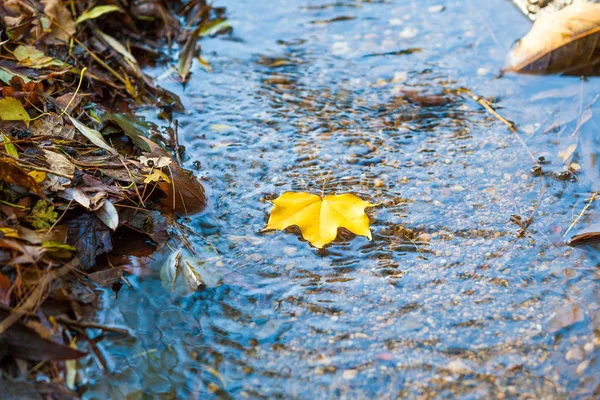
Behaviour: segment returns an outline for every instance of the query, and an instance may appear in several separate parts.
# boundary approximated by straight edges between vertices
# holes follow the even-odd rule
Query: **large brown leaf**
[[[196,214],[204,210],[206,206],[206,198],[204,188],[202,185],[192,174],[185,171],[173,162],[168,171],[171,182],[159,182],[158,187],[168,196],[160,201],[167,209],[171,210],[177,214],[186,215]]]
[[[600,4],[588,3],[578,3],[566,7],[557,12],[540,16],[535,22],[530,32],[515,45],[509,54],[507,69],[520,73],[541,74],[586,75],[597,75],[600,71]]]

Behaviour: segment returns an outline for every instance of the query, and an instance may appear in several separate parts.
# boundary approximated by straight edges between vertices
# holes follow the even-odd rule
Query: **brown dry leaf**
[[[75,166],[67,157],[62,154],[44,149],[43,151],[46,159],[50,166],[51,170],[70,177],[68,180],[66,177],[49,174],[42,184],[43,187],[53,191],[58,191],[63,190],[70,184],[73,177],[74,176]]]
[[[160,199],[163,206],[177,214],[185,215],[189,215],[201,212],[205,209],[207,200],[204,189],[201,183],[197,180],[193,174],[187,172],[181,168],[173,161],[169,163],[164,162],[165,153],[157,144],[146,138],[140,137],[147,144],[150,149],[150,153],[144,153],[143,160],[162,160],[162,163],[168,165],[162,169],[168,176],[171,182],[159,182],[157,185],[160,190],[166,194],[166,198]]]
[[[35,120],[31,126],[31,129],[33,136],[57,136],[67,140],[72,140],[75,135],[75,128],[71,126],[64,126],[62,117],[55,113],[50,113]]]
[[[47,198],[34,178],[18,167],[11,159],[5,158],[0,158],[0,179],[9,185],[14,185],[22,187],[35,193],[46,200]]]
[[[546,14],[537,19],[529,33],[518,42],[509,54],[507,69],[517,72],[535,74],[595,75],[600,71],[599,65],[600,57],[598,50],[600,46],[600,4],[588,3],[577,3],[566,7],[556,13]]]
[[[61,0],[41,0],[42,4],[44,4],[44,12],[55,24],[59,25],[62,29],[58,28],[53,23],[51,30],[54,37],[64,42],[68,42],[70,38],[70,35],[74,35],[76,30],[75,23],[71,14]]]
[[[83,97],[79,94],[73,93],[68,93],[56,98],[55,102],[56,106],[65,111],[66,114],[69,114],[80,104]]]

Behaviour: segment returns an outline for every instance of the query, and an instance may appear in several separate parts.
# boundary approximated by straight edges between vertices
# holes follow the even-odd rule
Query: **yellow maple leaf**
[[[302,236],[314,246],[320,248],[332,242],[337,236],[337,231],[339,227],[345,228],[357,235],[365,236],[370,240],[372,239],[368,217],[364,211],[367,207],[372,207],[376,205],[362,200],[353,194],[329,195],[322,198],[314,194],[304,193],[286,192],[273,201],[274,207],[265,230],[281,230],[291,226],[299,226]]]

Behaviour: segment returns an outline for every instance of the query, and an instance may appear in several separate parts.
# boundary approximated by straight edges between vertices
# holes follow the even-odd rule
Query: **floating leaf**
[[[331,243],[337,236],[338,228],[343,227],[357,235],[364,236],[371,240],[372,236],[369,226],[369,219],[363,210],[376,205],[365,201],[352,194],[329,195],[322,198],[316,195],[305,193],[286,192],[273,201],[274,207],[265,230],[281,230],[291,226],[298,226],[302,232],[302,236],[317,248],[321,248],[325,245]]]
[[[19,100],[11,97],[6,97],[8,98],[0,99],[0,119],[7,121],[24,121],[28,125],[31,119],[30,117]]]
[[[190,35],[187,40],[180,54],[178,68],[178,72],[183,82],[186,82],[188,78],[192,63],[196,50],[196,44],[199,38],[199,29],[195,29]]]
[[[207,258],[202,258],[191,256],[183,250],[179,250],[171,254],[163,265],[160,272],[160,276],[164,287],[171,291],[175,290],[194,291],[202,287],[207,287],[211,288],[220,285],[224,276],[220,261],[217,255],[211,250],[207,248],[205,252]]]
[[[100,6],[96,6],[80,15],[75,22],[75,24],[79,24],[85,20],[94,19],[99,17],[105,14],[118,11],[120,12],[122,10],[118,6],[114,5],[102,5]]]
[[[115,156],[117,154],[116,150],[107,144],[100,132],[88,127],[76,119],[69,116],[69,119],[77,129],[81,133],[87,138],[95,145],[108,151]]]
[[[600,54],[598,50],[600,46],[600,4],[588,3],[576,3],[556,12],[543,15],[537,19],[529,33],[518,42],[509,55],[507,68],[516,72],[535,74],[595,75],[600,71]]]

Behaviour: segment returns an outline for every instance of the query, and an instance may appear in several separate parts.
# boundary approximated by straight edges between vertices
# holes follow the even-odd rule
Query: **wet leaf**
[[[113,230],[116,230],[119,225],[119,218],[118,213],[116,209],[110,200],[106,200],[103,204],[99,209],[95,211],[96,216],[108,227]]]
[[[190,35],[187,40],[180,54],[178,68],[178,72],[183,82],[186,82],[189,76],[189,74],[196,51],[196,44],[199,38],[199,29],[195,29]]]
[[[151,151],[146,141],[141,137],[144,137],[144,132],[148,130],[152,125],[140,117],[132,115],[111,113],[110,112],[106,112],[103,117],[104,120],[116,123],[131,140],[137,146],[143,151]]]
[[[14,185],[22,187],[31,191],[46,199],[45,195],[35,179],[22,170],[10,159],[5,158],[0,160],[0,179],[10,185]]]
[[[205,252],[206,258],[202,258],[191,256],[184,250],[178,250],[170,255],[161,269],[160,275],[163,285],[169,290],[174,290],[195,291],[202,287],[207,287],[211,288],[220,285],[224,276],[218,257],[212,251],[208,250]]]
[[[86,20],[93,19],[97,18],[105,14],[118,11],[121,11],[120,7],[113,5],[103,5],[99,6],[96,6],[80,15],[74,23],[79,24]]]
[[[192,174],[185,171],[174,163],[172,165],[165,167],[166,173],[170,179],[170,183],[163,181],[159,182],[158,186],[161,191],[166,194],[166,198],[161,199],[161,203],[167,208],[178,214],[187,215],[195,214],[204,210],[206,206],[206,198],[204,188],[198,180]]]
[[[82,97],[80,94],[71,93],[67,93],[58,97],[57,97],[55,101],[55,105],[65,112],[67,114],[71,114],[72,111],[81,103]]]
[[[54,206],[49,205],[46,201],[42,200],[38,200],[36,204],[32,209],[27,219],[32,225],[36,229],[49,229],[56,221],[58,217],[58,213],[54,211]]]
[[[100,221],[97,217],[91,214],[82,214],[82,215],[68,222],[68,243],[74,246],[77,250],[77,256],[82,267],[86,270],[94,266],[96,257],[112,250],[111,233],[104,223]]]
[[[101,31],[97,30],[96,32],[116,51],[121,55],[133,63],[137,63],[135,58],[118,40],[111,36]]]
[[[595,244],[600,243],[600,223],[595,223],[583,229],[576,234],[572,236],[568,244],[572,246],[585,245]]]
[[[586,3],[578,3],[566,7],[559,11],[541,16],[537,19],[529,33],[518,42],[509,55],[508,60],[508,69],[521,73],[542,74],[587,75],[597,75],[600,70],[599,66],[600,58],[598,50],[600,46],[600,4]]]
[[[76,119],[69,116],[69,120],[72,122],[76,129],[92,142],[92,143],[101,148],[106,150],[115,156],[117,154],[116,150],[106,143],[101,133],[94,129],[88,127]]]
[[[11,97],[7,97],[9,98],[0,99],[0,119],[7,121],[24,121],[28,126],[31,119],[30,117],[19,100]]]
[[[53,24],[51,27],[52,35],[59,40],[66,42],[70,40],[70,35],[74,35],[76,30],[74,21],[71,14],[62,0],[42,0],[41,3],[44,4],[44,12],[54,23],[62,28],[61,30]]]
[[[273,201],[274,207],[265,230],[281,230],[291,226],[298,226],[304,238],[317,248],[321,248],[330,243],[337,237],[338,228],[343,227],[357,235],[366,236],[370,241],[372,237],[369,225],[369,219],[363,210],[376,205],[365,201],[352,194],[329,195],[322,198],[316,195],[305,193],[286,192]]]

